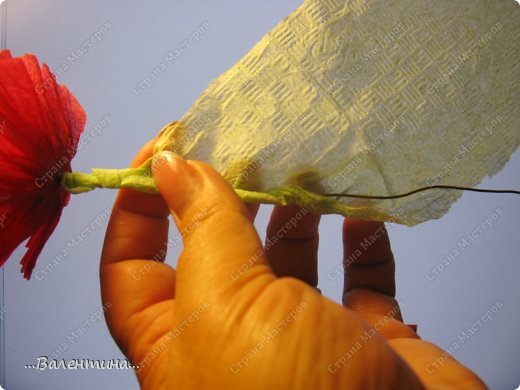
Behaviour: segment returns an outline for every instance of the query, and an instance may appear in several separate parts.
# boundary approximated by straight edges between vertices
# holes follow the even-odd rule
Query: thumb
[[[172,152],[162,152],[155,155],[153,163],[153,175],[160,192],[174,215],[176,224],[183,238],[184,250],[179,260],[177,272],[177,297],[185,291],[195,292],[197,289],[205,294],[209,290],[212,295],[223,293],[236,293],[240,288],[254,279],[265,285],[276,279],[270,269],[257,233],[251,221],[249,211],[230,186],[219,174],[208,165],[197,161],[187,161]]]

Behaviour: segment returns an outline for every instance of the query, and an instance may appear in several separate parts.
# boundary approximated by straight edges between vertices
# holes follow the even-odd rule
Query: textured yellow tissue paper
[[[485,177],[497,173],[520,144],[520,6],[512,0],[308,0],[264,37],[243,59],[211,83],[181,120],[164,128],[155,151],[172,150],[188,158],[205,161],[221,172],[246,201],[302,205],[317,213],[338,213],[359,218],[390,221],[411,225],[443,215],[461,194],[457,191],[432,190],[396,200],[367,200],[323,196],[319,194],[342,193],[376,195],[392,195],[435,184],[475,186]]]

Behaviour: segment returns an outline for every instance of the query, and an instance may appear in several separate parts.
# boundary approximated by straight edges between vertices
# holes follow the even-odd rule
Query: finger
[[[344,279],[344,296],[353,289],[362,288],[376,291],[391,297],[395,297],[395,265],[386,228],[382,222],[364,221],[346,218],[343,225],[343,233],[344,255],[343,262],[345,270]]]
[[[377,329],[382,336],[388,339],[400,337],[417,338],[417,334],[409,327],[402,322],[402,317],[399,305],[395,297],[395,264],[387,232],[383,223],[357,220],[346,218],[343,227],[344,258],[345,276],[343,303],[347,308],[353,310],[365,320],[368,324]]]
[[[258,213],[260,205],[261,204],[258,204],[246,203],[246,206],[249,211],[251,218],[252,221],[254,222]]]
[[[226,181],[208,165],[201,162],[184,160],[179,156],[169,152],[164,152],[155,156],[153,167],[154,178],[162,195],[175,215],[179,230],[183,232],[184,250],[179,260],[177,270],[177,291],[180,297],[183,293],[194,297],[201,295],[196,299],[207,299],[207,291],[211,291],[212,297],[222,294],[233,295],[241,288],[247,284],[252,288],[262,288],[273,280],[274,276],[267,263],[260,240],[254,227],[248,210]]]
[[[145,309],[153,306],[158,309],[157,303],[172,300],[174,296],[175,271],[161,262],[165,259],[167,249],[169,209],[160,196],[123,189],[119,193],[114,205],[105,240],[100,267],[101,289],[103,302],[110,302],[106,315],[107,321],[112,333],[123,350],[133,337],[135,332],[153,321],[158,316]],[[139,166],[152,155],[154,141],[152,141],[143,148],[132,163],[133,167]],[[146,337],[141,337],[142,342],[146,342]]]
[[[317,262],[319,238],[318,228],[321,216],[313,214],[298,206],[290,206],[288,207],[276,206],[273,211],[267,229],[267,234],[265,248],[269,262],[274,272],[278,277],[291,276],[299,279],[314,287],[318,284]]]

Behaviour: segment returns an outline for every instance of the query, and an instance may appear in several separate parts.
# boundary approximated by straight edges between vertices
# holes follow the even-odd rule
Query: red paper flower
[[[53,232],[70,197],[60,186],[62,174],[71,170],[70,162],[76,152],[80,135],[83,131],[86,119],[84,111],[74,96],[63,86],[57,84],[54,76],[45,64],[41,69],[35,55],[25,55],[19,58],[13,58],[8,50],[2,50],[0,54],[0,230],[0,267],[21,243],[28,239],[26,245],[28,249],[21,261],[23,276],[29,280],[37,258],[41,252],[47,240]]]

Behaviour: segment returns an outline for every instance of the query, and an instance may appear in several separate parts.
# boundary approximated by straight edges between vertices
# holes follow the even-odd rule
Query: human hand
[[[320,295],[312,286],[317,284],[316,267],[319,217],[295,208],[275,208],[268,230],[268,238],[273,237],[298,211],[302,217],[276,241],[272,240],[265,254],[252,222],[257,207],[246,208],[228,184],[209,166],[200,162],[183,160],[170,154],[154,162],[154,176],[162,196],[121,190],[115,203],[107,233],[100,268],[102,294],[109,330],[124,354],[136,365],[139,382],[144,389],[291,389],[452,388],[485,388],[475,375],[451,358],[432,374],[427,371],[428,364],[444,352],[437,347],[421,340],[402,320],[394,294],[394,263],[384,225],[379,223],[345,220],[343,233],[346,260],[356,258],[347,265],[343,307]],[[168,218],[171,210],[185,245],[176,270],[163,263],[168,245]],[[358,257],[351,256],[361,241],[380,230],[383,235]],[[136,157],[133,166],[138,166],[152,154],[153,143],[148,143]]]

